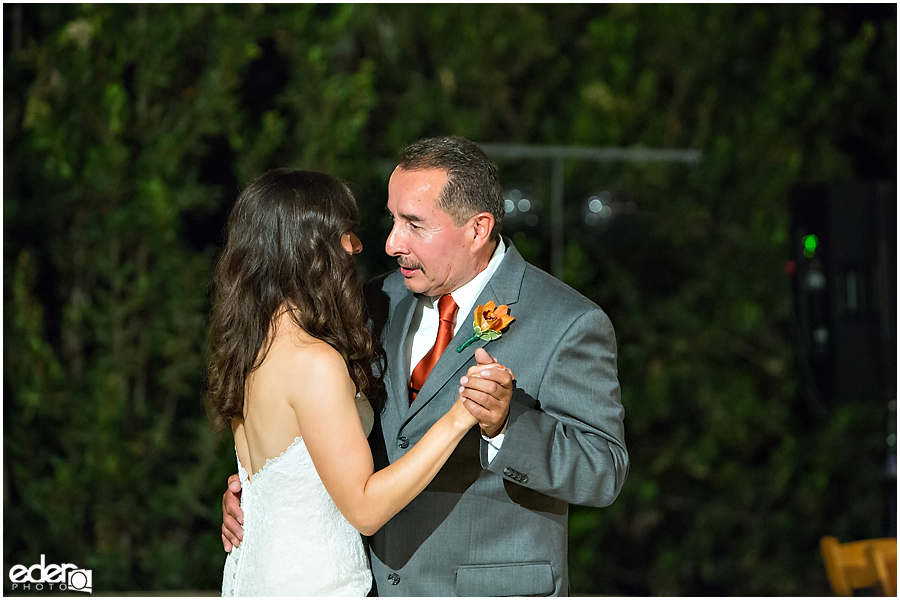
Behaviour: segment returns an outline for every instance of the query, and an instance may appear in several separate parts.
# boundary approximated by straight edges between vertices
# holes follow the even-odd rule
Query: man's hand
[[[506,422],[509,412],[509,404],[512,396],[514,376],[510,370],[501,365],[482,348],[478,348],[475,353],[477,364],[469,368],[467,374],[461,378],[460,395],[472,402],[465,402],[465,406],[478,421],[482,433],[491,439],[501,432]]]
[[[223,495],[222,504],[223,519],[222,532],[222,536],[223,546],[226,552],[230,552],[233,547],[239,546],[243,533],[242,529],[243,519],[243,513],[240,507],[240,502],[241,488],[240,479],[238,474],[234,474],[228,478],[228,488]]]

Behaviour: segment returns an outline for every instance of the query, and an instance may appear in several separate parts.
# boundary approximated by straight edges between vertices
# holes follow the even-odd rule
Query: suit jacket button
[[[400,437],[398,440],[398,446],[402,449],[407,449],[409,445],[409,441],[407,437]]]
[[[528,478],[527,475],[523,475],[525,474],[521,475],[520,482],[523,483],[523,484],[528,482]]]
[[[513,477],[514,473],[515,473],[511,468],[507,467],[508,468],[505,468],[503,472],[505,476],[509,477]]]
[[[393,585],[398,585],[400,581],[400,577],[399,574],[395,573],[390,573],[388,576],[388,581]]]

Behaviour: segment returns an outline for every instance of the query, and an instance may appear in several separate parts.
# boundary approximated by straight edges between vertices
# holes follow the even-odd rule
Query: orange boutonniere
[[[479,339],[491,341],[502,336],[502,330],[506,329],[515,319],[508,314],[508,305],[502,305],[495,308],[495,303],[493,300],[484,305],[479,305],[474,312],[473,335],[465,342],[457,348],[457,353],[461,352],[470,345]]]

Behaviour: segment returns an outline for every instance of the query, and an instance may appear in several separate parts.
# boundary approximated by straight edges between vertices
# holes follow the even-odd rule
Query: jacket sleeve
[[[536,388],[537,392],[516,388],[511,403],[507,430],[500,451],[488,465],[486,451],[482,451],[482,465],[489,470],[527,488],[570,503],[593,506],[608,506],[616,498],[627,476],[629,465],[624,439],[624,414],[617,375],[615,338],[612,324],[602,309],[594,308],[578,316],[557,340]]]

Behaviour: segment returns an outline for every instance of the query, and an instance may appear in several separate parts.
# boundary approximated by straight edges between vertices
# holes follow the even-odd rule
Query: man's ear
[[[472,235],[473,251],[479,251],[489,240],[495,224],[494,216],[490,213],[486,212],[475,214],[469,221],[469,229]]]

